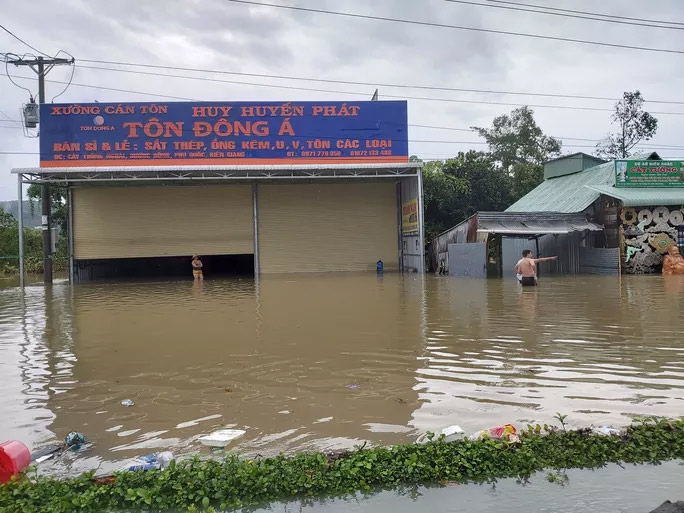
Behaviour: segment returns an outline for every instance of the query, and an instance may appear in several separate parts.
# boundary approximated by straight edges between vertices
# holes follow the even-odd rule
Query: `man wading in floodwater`
[[[195,281],[199,280],[203,280],[203,273],[202,269],[203,265],[200,259],[199,255],[195,254],[192,259],[192,264],[193,276]]]
[[[527,249],[522,252],[522,259],[518,261],[515,267],[516,274],[519,281],[523,286],[537,286],[536,263],[539,262],[548,261],[557,259],[557,256],[548,257],[535,259],[531,258],[532,251]]]

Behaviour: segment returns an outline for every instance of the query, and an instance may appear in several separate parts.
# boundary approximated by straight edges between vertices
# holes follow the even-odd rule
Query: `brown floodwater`
[[[47,289],[39,286],[0,288],[0,370],[3,388],[0,398],[0,438],[21,440],[33,449],[61,439],[72,429],[85,433],[95,445],[40,466],[47,472],[72,473],[89,469],[108,471],[124,467],[134,456],[167,449],[179,456],[205,452],[197,438],[223,426],[244,429],[247,433],[230,448],[243,455],[271,455],[282,451],[348,448],[362,443],[387,444],[416,441],[427,432],[457,423],[467,432],[507,422],[519,424],[552,422],[557,411],[568,415],[569,425],[626,425],[635,417],[684,415],[684,278],[656,276],[545,278],[539,288],[522,290],[514,280],[477,280],[415,275],[338,274],[274,276],[252,279],[135,283],[69,284],[62,281]],[[121,406],[123,399],[134,400],[134,407]]]

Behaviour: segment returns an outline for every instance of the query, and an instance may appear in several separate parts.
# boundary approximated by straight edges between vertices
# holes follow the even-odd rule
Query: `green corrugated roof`
[[[684,187],[676,188],[656,188],[652,187],[632,188],[618,188],[611,184],[590,185],[591,189],[598,193],[610,196],[619,200],[626,206],[630,206],[634,207],[639,206],[675,205],[677,206],[684,205]]]
[[[612,185],[615,180],[614,162],[612,161],[569,175],[547,179],[538,186],[507,209],[506,212],[551,212],[572,213],[581,212],[589,206],[600,197],[600,192],[590,187],[593,186]]]

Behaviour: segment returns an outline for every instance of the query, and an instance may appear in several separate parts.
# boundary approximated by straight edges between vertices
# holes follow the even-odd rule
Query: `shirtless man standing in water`
[[[199,255],[194,254],[192,258],[192,263],[193,277],[195,281],[203,281],[203,264],[201,260]]]
[[[548,261],[557,259],[557,256],[541,258],[535,259],[531,258],[532,251],[527,249],[522,252],[522,259],[516,264],[515,269],[518,279],[523,286],[537,286],[536,263],[539,262]]]

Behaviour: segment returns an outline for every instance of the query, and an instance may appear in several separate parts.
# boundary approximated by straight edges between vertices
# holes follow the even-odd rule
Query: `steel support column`
[[[73,200],[72,187],[67,187],[67,224],[68,254],[69,276],[70,283],[74,284],[74,261],[73,216]]]
[[[24,241],[23,218],[23,174],[17,174],[18,182],[18,241],[19,263],[20,287],[24,288]]]
[[[254,275],[257,276],[260,274],[259,243],[258,226],[258,186],[255,182],[252,186],[253,212],[253,232],[254,254]]]
[[[423,195],[422,169],[417,169],[418,193],[418,209],[419,231],[419,239],[421,260],[418,269],[419,273],[425,273],[425,252],[424,229]]]

